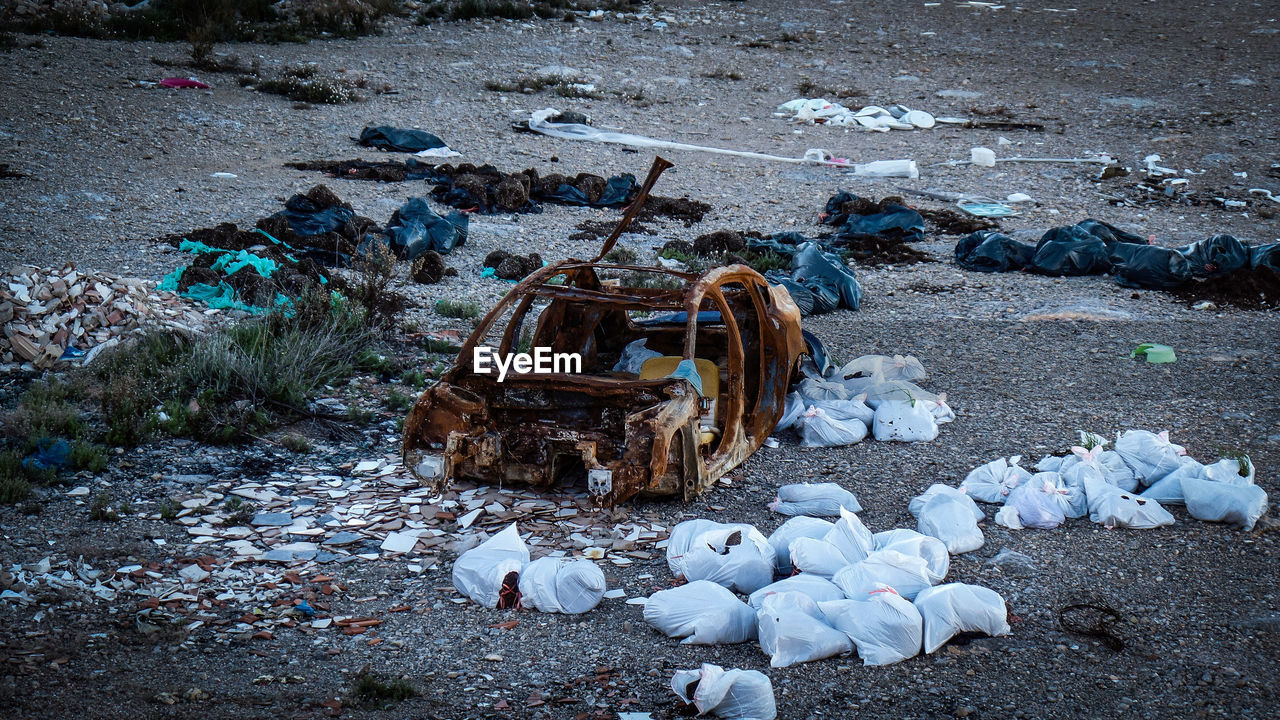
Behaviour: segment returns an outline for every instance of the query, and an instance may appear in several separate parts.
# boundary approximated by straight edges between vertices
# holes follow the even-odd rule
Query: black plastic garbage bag
[[[802,328],[801,332],[810,358],[820,376],[825,377],[833,368],[833,362],[822,340],[812,333]]]
[[[1093,219],[1087,219],[1077,223],[1076,227],[1104,241],[1109,245],[1117,242],[1141,244],[1149,244],[1146,239],[1138,235],[1123,230],[1107,223]]]
[[[1191,243],[1178,251],[1189,261],[1192,274],[1197,277],[1210,277],[1226,274],[1250,265],[1250,248],[1235,237],[1227,234],[1218,234],[1206,239]]]
[[[1252,247],[1250,251],[1250,266],[1255,269],[1262,268],[1267,268],[1280,273],[1280,243],[1272,243],[1272,244],[1256,246]]]
[[[791,279],[809,289],[815,296],[814,314],[828,312],[842,306],[852,310],[858,310],[862,291],[853,273],[837,255],[823,251],[819,243],[811,242],[800,246],[799,250],[792,258]]]
[[[365,127],[361,132],[358,141],[362,146],[371,147],[389,151],[416,153],[425,150],[446,147],[446,143],[438,137],[425,131],[410,129],[400,129],[389,126]]]
[[[317,235],[322,233],[338,231],[356,216],[351,208],[336,204],[323,205],[302,194],[295,194],[286,202],[285,210],[275,216],[284,216],[295,233],[301,236]]]
[[[631,202],[639,188],[635,176],[629,173],[610,177],[606,182],[606,186],[600,197],[594,205],[598,207],[611,207],[625,205]]]
[[[955,255],[957,264],[968,270],[983,272],[1003,272],[1022,269],[1030,265],[1036,252],[1036,246],[1016,240],[999,232],[988,230],[981,230],[962,238],[955,247]]]
[[[1111,266],[1106,242],[1077,225],[1053,228],[1046,232],[1037,245],[1032,261],[1032,269],[1043,274],[1058,276],[1074,276],[1100,274],[1109,271]]]
[[[391,248],[399,259],[413,260],[428,249],[445,255],[466,242],[468,230],[468,217],[456,210],[443,217],[432,210],[424,198],[412,198],[394,213],[385,232],[389,239]]]
[[[890,235],[906,241],[917,241],[923,239],[924,221],[922,215],[914,210],[898,204],[880,204],[877,212],[868,214],[842,213],[840,208],[846,203],[858,200],[857,196],[841,190],[827,201],[824,223],[834,225],[839,228],[835,234],[839,237],[866,235]]]
[[[773,234],[766,238],[747,237],[747,249],[757,252],[770,252],[789,257],[797,253],[799,245],[812,240],[797,232],[780,232]]]
[[[1179,250],[1152,245],[1129,243],[1117,243],[1112,246],[1110,257],[1113,264],[1112,273],[1119,284],[1126,287],[1164,289],[1175,288],[1189,281],[1193,276],[1191,264]]]
[[[802,316],[808,316],[814,314],[816,300],[813,293],[806,287],[792,280],[780,271],[770,271],[766,276],[766,280],[772,284],[781,286],[786,289],[797,306]]]

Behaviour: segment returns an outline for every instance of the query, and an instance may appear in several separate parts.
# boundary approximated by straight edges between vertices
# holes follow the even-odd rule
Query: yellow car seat
[[[719,393],[719,369],[714,362],[696,357],[693,361],[702,385],[703,396],[709,400],[710,406],[708,413],[702,417],[702,430],[700,440],[701,444],[706,445],[714,441],[720,431],[716,424]],[[661,356],[645,360],[640,368],[639,379],[658,379],[671,375],[685,358],[677,356]]]

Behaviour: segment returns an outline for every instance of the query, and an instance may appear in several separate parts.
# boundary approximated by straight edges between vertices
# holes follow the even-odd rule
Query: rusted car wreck
[[[611,506],[638,495],[692,498],[758,450],[779,419],[793,372],[805,348],[798,309],[784,289],[769,286],[761,275],[745,265],[720,266],[698,276],[659,268],[604,263],[568,259],[543,268],[522,280],[482,321],[463,347],[454,366],[420,396],[404,424],[404,460],[426,484],[439,488],[454,477],[546,487],[581,477],[600,505]],[[486,352],[507,357],[536,348],[549,355],[581,357],[579,372],[511,372],[502,377],[482,366]],[[639,205],[637,200],[599,254],[606,254]],[[642,189],[641,201],[666,162],[659,160]],[[634,357],[641,340],[643,356]]]

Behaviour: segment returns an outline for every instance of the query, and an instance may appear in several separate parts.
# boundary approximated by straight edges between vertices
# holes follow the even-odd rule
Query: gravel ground
[[[634,246],[726,228],[817,232],[816,213],[838,187],[877,197],[902,187],[989,195],[1030,194],[1037,204],[1002,228],[1028,231],[1095,217],[1175,245],[1225,231],[1252,243],[1276,242],[1280,228],[1267,202],[1254,197],[1244,209],[1145,200],[1133,187],[1142,173],[1098,183],[1096,165],[1006,164],[990,169],[936,166],[982,144],[1004,155],[1079,157],[1106,152],[1135,169],[1153,152],[1184,173],[1197,196],[1245,200],[1253,186],[1275,191],[1278,28],[1273,8],[1247,2],[1114,4],[1083,0],[1068,8],[867,3],[671,3],[663,10],[594,22],[475,23],[393,27],[379,37],[298,45],[218,47],[272,67],[306,61],[395,89],[357,104],[296,109],[288,100],[243,89],[229,76],[204,76],[212,91],[171,91],[138,85],[172,74],[150,58],[183,56],[185,45],[55,39],[4,54],[3,160],[30,177],[0,179],[0,261],[80,266],[157,279],[183,261],[149,238],[226,221],[249,225],[317,182],[325,182],[360,212],[380,221],[425,186],[342,181],[284,168],[289,161],[384,157],[349,141],[366,124],[417,126],[441,135],[469,161],[510,170],[645,174],[651,155],[510,132],[509,124],[546,105],[585,111],[599,124],[668,139],[793,156],[817,146],[860,161],[912,157],[923,167],[920,180],[865,181],[828,169],[678,152],[657,193],[709,201],[715,210],[694,228],[658,221],[658,236],[628,236]],[[375,637],[278,631],[271,640],[143,637],[129,608],[73,599],[51,607],[0,605],[0,642],[7,657],[0,699],[14,717],[310,717],[331,714],[361,668],[409,678],[423,694],[386,710],[344,702],[343,717],[612,717],[621,710],[675,717],[670,672],[705,662],[765,670],[775,685],[780,717],[1275,717],[1280,660],[1279,537],[1267,520],[1253,533],[1199,522],[1173,507],[1178,524],[1156,531],[1108,530],[1080,519],[1054,531],[1011,532],[986,522],[984,549],[954,558],[949,579],[991,586],[1006,597],[1016,616],[1012,636],[974,641],[886,668],[864,668],[850,657],[773,670],[757,646],[684,647],[644,625],[637,608],[612,599],[580,618],[486,609],[449,602],[449,557],[419,576],[392,560],[342,564],[334,612],[386,617]],[[781,522],[764,508],[780,483],[835,478],[857,492],[872,530],[914,526],[906,502],[934,482],[956,483],[974,466],[1001,455],[1063,453],[1078,430],[1166,429],[1202,461],[1235,447],[1254,458],[1260,484],[1275,497],[1280,459],[1280,325],[1274,313],[1218,307],[1198,311],[1164,293],[1121,289],[1111,279],[968,274],[947,261],[955,238],[933,237],[922,244],[939,262],[861,270],[865,307],[805,320],[841,359],[876,352],[916,354],[930,371],[929,389],[946,391],[959,416],[933,443],[764,449],[700,502],[636,505],[627,512],[671,524],[692,516],[754,523],[767,533]],[[199,554],[179,527],[134,517],[118,523],[87,522],[84,506],[57,496],[34,518],[0,507],[2,564],[81,555],[103,566]],[[493,302],[508,286],[478,277],[480,259],[496,247],[553,259],[595,252],[565,239],[582,220],[611,220],[616,212],[548,206],[542,214],[474,218],[469,244],[447,258],[461,276],[404,290],[422,305],[409,315],[425,328],[452,326],[425,308],[440,296]],[[1044,122],[1046,133],[954,129],[878,134],[790,124],[770,114],[803,81],[864,92],[856,101],[965,116],[1004,108],[1012,120]],[[225,479],[292,471],[288,458],[262,469],[271,446],[213,451],[169,441],[119,455],[98,482],[127,483],[143,505],[175,491],[152,476],[209,471]],[[594,100],[494,93],[483,87],[551,64],[578,68],[602,89],[646,98]],[[1060,628],[1056,609],[1076,600],[1108,604],[1123,615],[1119,653]],[[321,445],[309,462],[337,463],[396,451],[394,433],[379,431]],[[659,558],[605,569],[611,584],[637,597],[670,583],[664,559]],[[1126,359],[1131,347],[1146,340],[1174,345],[1179,362],[1158,367]],[[1032,557],[1034,570],[1011,575],[986,562],[1004,547]],[[170,706],[155,697],[203,689]],[[1128,197],[1133,205],[1114,205],[1098,193]],[[285,684],[257,680],[265,675],[302,678]]]

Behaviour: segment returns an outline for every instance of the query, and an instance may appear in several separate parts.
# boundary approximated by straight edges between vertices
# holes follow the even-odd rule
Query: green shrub
[[[435,309],[438,314],[447,317],[459,319],[474,319],[480,317],[480,308],[478,304],[473,302],[457,301],[446,299],[441,299],[437,301]]]

